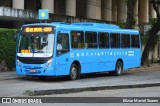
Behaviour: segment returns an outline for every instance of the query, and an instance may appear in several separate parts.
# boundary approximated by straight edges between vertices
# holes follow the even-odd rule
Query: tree
[[[144,66],[149,65],[148,59],[149,55],[149,52],[152,48],[154,44],[157,40],[156,40],[158,37],[157,33],[160,31],[160,12],[159,8],[160,4],[160,0],[152,0],[154,10],[155,10],[157,15],[157,19],[155,23],[154,22],[153,26],[149,32],[149,38],[148,39],[142,55],[142,65]]]

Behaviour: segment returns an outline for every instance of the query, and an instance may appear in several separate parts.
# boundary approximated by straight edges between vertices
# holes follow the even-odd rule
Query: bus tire
[[[115,69],[115,76],[120,76],[122,72],[123,68],[123,65],[121,61],[117,61]]]
[[[115,71],[109,72],[110,75],[119,76],[122,74],[123,66],[122,62],[120,61],[118,61],[116,62]]]
[[[78,69],[77,65],[73,63],[71,66],[70,71],[70,80],[76,80],[78,77]]]

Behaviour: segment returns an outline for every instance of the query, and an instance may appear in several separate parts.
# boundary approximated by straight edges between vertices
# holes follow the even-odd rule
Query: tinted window
[[[86,32],[85,36],[85,40],[86,48],[97,48],[97,33],[95,32]]]
[[[132,35],[131,38],[132,43],[131,41],[132,45],[132,48],[139,48],[140,47],[139,40],[139,36],[137,35]]]
[[[111,33],[110,36],[110,47],[113,48],[120,48],[120,34],[115,34]]]
[[[122,34],[121,37],[122,41],[121,42],[121,47],[124,48],[130,48],[130,35],[128,34]]]
[[[99,48],[109,48],[109,38],[108,33],[99,33],[98,36]]]
[[[73,48],[84,48],[84,32],[80,31],[72,31],[71,34],[71,43],[72,41],[71,46]]]

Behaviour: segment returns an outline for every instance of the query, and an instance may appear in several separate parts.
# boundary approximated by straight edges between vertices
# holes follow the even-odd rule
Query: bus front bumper
[[[35,76],[55,76],[55,72],[53,67],[49,66],[50,67],[46,67],[46,64],[26,64],[20,63],[20,65],[16,65],[16,72],[18,75],[22,75]]]

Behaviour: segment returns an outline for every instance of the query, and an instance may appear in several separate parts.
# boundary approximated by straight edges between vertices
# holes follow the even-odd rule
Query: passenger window
[[[132,48],[140,48],[139,37],[138,35],[132,35],[131,38],[132,43],[131,41],[132,44]]]
[[[99,32],[98,37],[99,48],[109,48],[109,38],[108,33],[100,33]]]
[[[110,47],[113,48],[120,48],[120,34],[115,34],[111,33],[110,36]]]
[[[69,38],[68,34],[64,34],[62,33],[58,35],[57,40],[57,56],[61,55],[67,52],[69,52]]]
[[[72,48],[76,48],[81,49],[79,48],[84,48],[84,32],[80,31],[72,31],[71,34],[71,46]]]
[[[85,35],[85,42],[86,48],[97,48],[97,33],[95,32],[86,32]]]
[[[124,48],[130,48],[130,35],[128,34],[122,34],[121,37],[122,41],[121,42],[121,47]]]

